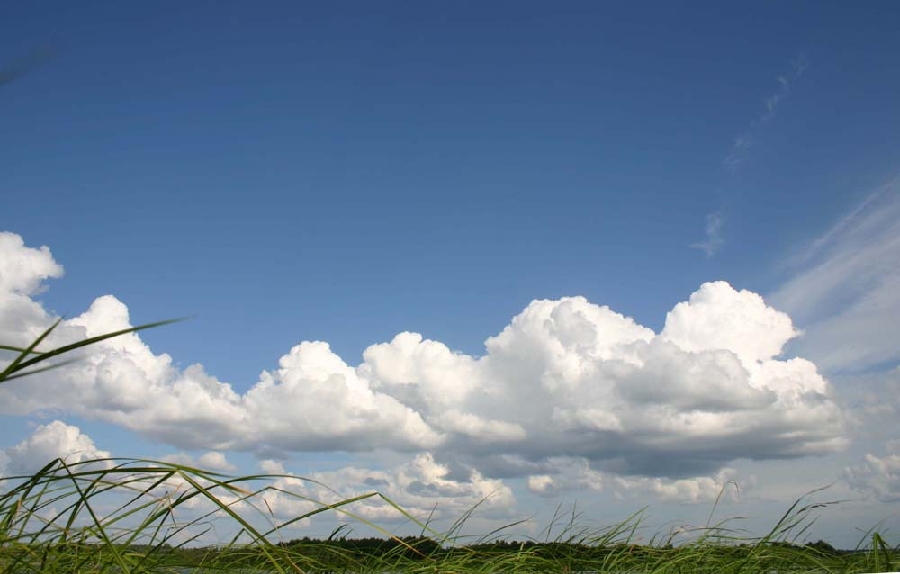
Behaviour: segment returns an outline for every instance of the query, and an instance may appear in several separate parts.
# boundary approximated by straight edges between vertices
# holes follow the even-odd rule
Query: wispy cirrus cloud
[[[780,105],[790,94],[792,84],[801,77],[809,65],[809,61],[804,54],[800,53],[790,61],[790,69],[787,73],[776,76],[779,87],[777,91],[764,98],[764,109],[750,124],[747,130],[735,137],[729,153],[722,161],[722,165],[730,171],[734,171],[747,159],[756,139],[756,133],[759,128],[774,118]]]
[[[900,176],[874,191],[825,233],[811,242],[803,251],[789,262],[796,270],[794,276],[769,297],[771,301],[801,323],[807,334],[793,343],[794,350],[812,359],[821,367],[831,371],[863,371],[900,360],[897,344],[900,328],[894,319],[900,311]]]
[[[696,242],[689,245],[693,249],[698,249],[703,251],[708,259],[720,251],[724,245],[724,239],[722,234],[722,230],[724,223],[724,218],[721,212],[716,212],[706,215],[706,238],[702,241]]]
[[[884,503],[900,501],[900,446],[895,423],[900,407],[900,351],[897,344],[900,332],[896,318],[900,312],[900,177],[896,177],[868,194],[826,231],[806,244],[785,263],[794,276],[768,297],[775,306],[788,312],[806,332],[787,347],[787,351],[810,358],[826,373],[841,383],[839,402],[845,406],[857,439],[867,448],[856,464],[845,468],[844,479],[849,486]],[[886,445],[884,455],[873,454],[869,447],[882,441]]]
[[[789,95],[793,84],[802,76],[809,65],[809,61],[804,54],[800,53],[790,61],[790,70],[777,76],[778,90],[763,99],[763,110],[750,123],[748,128],[736,136],[726,157],[722,159],[721,165],[730,172],[735,172],[747,159],[756,142],[758,130],[775,117],[780,106]],[[709,259],[721,251],[725,244],[725,239],[722,231],[725,221],[725,217],[721,209],[706,215],[705,239],[690,244],[689,248],[701,250]]]

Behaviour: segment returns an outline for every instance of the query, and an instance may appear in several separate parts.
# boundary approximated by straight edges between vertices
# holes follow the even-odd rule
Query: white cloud
[[[825,369],[844,370],[861,370],[871,366],[900,359],[900,347],[895,343],[900,337],[900,325],[892,318],[900,315],[900,179],[894,179],[871,195],[792,261],[799,268],[794,277],[775,292],[769,299],[804,323],[806,336],[794,343],[794,349],[809,356]]]
[[[232,472],[237,469],[233,464],[229,462],[224,454],[216,451],[212,451],[205,453],[198,458],[198,463],[200,468],[224,472]]]
[[[420,520],[447,518],[455,519],[478,505],[480,514],[497,517],[509,517],[515,514],[516,500],[511,489],[500,480],[486,479],[478,471],[471,471],[464,477],[452,478],[448,467],[435,461],[430,453],[415,455],[411,461],[386,470],[376,470],[349,466],[332,472],[315,472],[303,477],[284,477],[277,479],[274,484],[279,491],[268,492],[264,496],[268,508],[280,519],[289,519],[313,510],[323,504],[329,504],[375,492],[388,498],[410,515]],[[373,497],[355,504],[347,509],[362,517],[375,520],[404,519],[404,515],[380,497]],[[283,466],[272,461],[264,461],[262,467],[267,472],[285,473]]]
[[[38,426],[31,435],[18,444],[5,450],[6,464],[6,472],[11,475],[30,475],[56,459],[61,458],[68,464],[107,458],[111,456],[109,452],[97,449],[92,439],[87,435],[82,433],[78,427],[68,425],[61,421],[55,420],[48,424]]]
[[[273,373],[264,372],[262,380],[243,396],[236,394],[230,385],[206,374],[201,365],[192,365],[181,371],[173,367],[169,355],[155,355],[135,333],[100,342],[80,354],[80,362],[20,382],[12,381],[0,388],[4,412],[23,414],[47,409],[72,411],[90,417],[112,422],[180,447],[219,450],[272,446],[289,450],[368,449],[383,445],[411,448],[432,446],[438,438],[421,420],[418,414],[389,396],[371,391],[369,384],[331,352],[326,343],[308,342],[297,346],[281,359],[281,368]],[[60,330],[47,346],[130,327],[127,307],[109,294],[97,299],[86,313],[63,323]],[[50,318],[33,314],[32,319],[45,327]]]
[[[866,493],[873,494],[880,502],[900,502],[900,441],[892,440],[886,444],[887,453],[882,458],[872,454],[867,454],[862,464],[845,470],[845,479],[853,488]]]
[[[586,490],[602,492],[611,491],[620,497],[630,495],[645,499],[649,497],[666,502],[711,502],[722,496],[735,500],[739,491],[745,491],[755,485],[755,477],[749,477],[739,485],[735,470],[725,467],[712,476],[698,476],[672,480],[664,477],[627,476],[594,470],[586,459],[563,458],[554,460],[555,471],[553,475],[546,474],[529,476],[526,483],[528,491],[540,495],[556,495],[563,492]]]
[[[738,491],[732,484],[734,473],[732,469],[726,467],[713,476],[694,477],[685,479],[671,480],[655,477],[640,477],[632,479],[624,477],[618,477],[614,479],[617,486],[622,490],[652,495],[664,501],[693,502],[714,502],[720,495],[729,498],[736,498]]]
[[[195,458],[185,453],[178,453],[169,455],[162,457],[162,461],[207,471],[231,473],[237,470],[237,467],[231,463],[223,453],[216,451],[209,451]]]
[[[33,248],[25,247],[23,239],[19,235],[8,232],[0,232],[0,255],[2,255],[3,265],[0,269],[0,292],[23,295],[33,295],[40,292],[44,287],[44,281],[49,278],[57,278],[63,275],[63,267],[54,261],[48,247]]]
[[[746,366],[750,367],[760,362],[769,361],[781,353],[784,346],[789,340],[801,334],[793,325],[788,315],[768,306],[760,295],[746,290],[737,292],[724,282],[705,283],[698,291],[691,295],[689,301],[678,303],[667,315],[664,329],[661,333],[662,338],[673,342],[682,350],[693,352],[727,349],[735,353]]]
[[[724,245],[724,239],[722,235],[722,228],[724,224],[724,218],[720,212],[711,213],[706,216],[706,225],[705,229],[706,237],[703,241],[693,243],[689,246],[694,249],[698,249],[703,251],[708,259],[720,251]]]
[[[50,322],[50,317],[40,304],[31,298],[45,288],[44,281],[51,278],[57,278],[63,276],[63,268],[53,260],[49,250],[46,246],[36,249],[25,246],[22,237],[8,232],[0,232],[0,318],[0,340],[7,344],[25,344],[35,339]]]
[[[272,373],[264,372],[260,381],[243,398],[244,418],[259,437],[260,443],[288,450],[318,450],[322,449],[367,450],[384,445],[400,449],[425,448],[436,446],[440,441],[439,435],[423,421],[419,414],[393,397],[373,389],[370,382],[331,351],[326,342],[302,342],[280,359],[280,369]]]
[[[166,354],[154,354],[136,333],[105,341],[84,351],[76,364],[0,386],[0,411],[22,415],[51,408],[111,422],[184,449],[267,451],[387,451],[434,454],[435,464],[448,464],[454,480],[478,471],[482,477],[552,474],[551,457],[584,457],[596,471],[677,480],[714,474],[736,458],[768,459],[830,453],[846,445],[844,417],[832,397],[832,388],[809,360],[777,358],[786,342],[798,333],[788,316],[769,307],[761,297],[722,282],[706,284],[670,312],[660,335],[620,314],[579,297],[533,301],[499,334],[486,340],[484,356],[467,356],[414,333],[400,333],[392,341],[368,347],[359,366],[349,365],[322,341],[297,344],[243,394],[194,365],[180,371]],[[109,295],[98,298],[86,313],[62,324],[57,339],[73,339],[129,326],[128,307]],[[32,330],[42,328],[54,318],[36,303],[37,312],[26,315]],[[19,295],[0,291],[0,306]],[[40,285],[32,280],[13,278],[10,284]]]

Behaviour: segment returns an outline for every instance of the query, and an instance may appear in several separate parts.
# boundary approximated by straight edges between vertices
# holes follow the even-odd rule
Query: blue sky
[[[894,27],[900,8],[888,1],[852,6],[817,2],[759,3],[753,6],[567,3],[410,3],[307,5],[292,3],[184,3],[132,4],[33,2],[3,8],[0,67],[37,62],[27,73],[0,87],[3,114],[0,229],[21,237],[6,262],[46,245],[66,275],[39,274],[50,290],[26,293],[49,313],[73,319],[106,293],[127,306],[132,324],[185,315],[195,319],[140,335],[147,350],[170,354],[179,373],[195,362],[242,397],[300,341],[325,341],[346,364],[358,370],[365,350],[408,330],[473,358],[487,355],[485,340],[501,332],[534,301],[581,295],[661,334],[669,311],[713,280],[761,295],[806,334],[787,342],[785,360],[797,353],[819,367],[847,419],[898,378],[886,312],[899,303],[890,295],[899,259],[889,215],[898,207],[900,44]],[[405,465],[413,452],[429,452],[440,462],[509,482],[521,511],[582,497],[614,497],[615,490],[562,490],[552,497],[525,488],[529,476],[565,476],[565,465],[506,476],[470,446],[348,445],[345,434],[326,442],[283,445],[287,470],[360,461]],[[261,444],[185,445],[147,427],[124,425],[102,408],[63,409],[48,403],[54,417],[77,426],[101,448],[122,455],[223,452],[244,471],[264,456]],[[778,465],[782,444],[763,447],[738,472],[753,476],[760,496],[776,505],[804,492],[787,492],[796,460],[823,473],[824,484],[863,464],[870,443],[865,424],[838,432],[848,445]],[[730,444],[727,456],[691,469],[647,469],[629,458],[620,474],[633,481],[708,476],[749,455]],[[11,448],[49,420],[39,404],[5,415],[2,428]],[[897,479],[898,468],[844,483],[853,496],[897,500],[900,492],[877,486]],[[454,427],[432,402],[422,419],[438,433]],[[587,456],[600,471],[618,477],[610,452]],[[875,455],[889,462],[898,436],[880,436]],[[690,510],[669,500],[659,503],[663,519]],[[367,382],[398,401],[385,376]],[[739,323],[760,309],[753,310],[721,315]],[[737,296],[717,291],[711,302]],[[823,535],[841,536],[835,523]]]

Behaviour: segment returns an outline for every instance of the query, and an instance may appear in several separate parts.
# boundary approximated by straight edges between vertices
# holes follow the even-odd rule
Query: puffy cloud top
[[[862,464],[844,469],[844,478],[853,488],[868,494],[874,494],[879,501],[887,503],[900,501],[900,440],[891,440],[886,445],[887,453],[882,457],[867,453]]]
[[[243,394],[194,365],[178,370],[167,355],[154,353],[135,333],[103,342],[84,351],[82,362],[0,387],[0,411],[23,414],[43,409],[59,409],[112,422],[182,448],[265,452],[386,449],[405,452],[432,451],[436,463],[480,472],[482,477],[547,475],[552,457],[566,456],[589,461],[599,471],[654,477],[689,478],[721,471],[730,460],[796,457],[835,451],[846,445],[844,415],[833,400],[831,386],[808,360],[778,358],[786,342],[799,334],[787,315],[768,306],[759,295],[720,282],[703,284],[687,301],[673,307],[660,334],[618,313],[580,297],[533,301],[498,334],[485,340],[485,355],[472,356],[451,351],[445,344],[407,332],[365,350],[362,363],[353,366],[334,353],[326,342],[307,341],[295,346]],[[13,262],[46,253],[39,273],[30,266],[4,266],[0,307],[59,268],[47,252],[25,248],[20,239],[7,237],[4,244]],[[76,338],[129,326],[128,307],[110,295],[98,298],[86,313],[61,325],[60,337]],[[29,307],[16,318],[33,331],[45,327],[53,316],[29,298]],[[539,488],[550,488],[551,481],[534,479]]]
[[[26,295],[32,295],[39,292],[45,280],[51,278],[57,278],[63,275],[63,267],[54,261],[48,247],[33,248],[25,247],[21,236],[8,232],[0,232],[0,282],[0,293]]]
[[[680,348],[687,351],[728,350],[733,352],[746,364],[767,361],[780,354],[785,344],[801,333],[794,328],[789,316],[768,306],[760,295],[745,290],[735,291],[727,282],[704,283],[700,289],[691,295],[689,301],[678,303],[667,315],[662,337],[673,342]]]
[[[246,420],[256,427],[260,442],[288,450],[332,448],[350,450],[365,450],[384,445],[402,448],[435,446],[441,438],[423,420],[419,414],[390,395],[375,391],[369,381],[343,362],[324,342],[305,342],[292,348],[290,353],[280,359],[280,368],[274,373],[263,372],[262,380],[242,398],[241,405],[247,412]]]
[[[55,459],[61,458],[68,464],[111,457],[110,453],[96,448],[92,439],[81,432],[78,427],[68,425],[61,421],[55,420],[48,424],[37,427],[31,436],[5,451],[7,459],[7,472],[12,475],[30,475]]]

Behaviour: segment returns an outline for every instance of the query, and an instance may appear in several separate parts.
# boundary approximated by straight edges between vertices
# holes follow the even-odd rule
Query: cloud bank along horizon
[[[114,338],[80,351],[77,363],[0,386],[0,413],[11,415],[66,413],[122,426],[155,441],[183,449],[209,451],[199,462],[230,470],[224,451],[244,451],[271,458],[273,453],[386,450],[405,455],[410,462],[393,469],[375,472],[349,467],[322,477],[340,485],[391,485],[413,509],[431,507],[415,497],[413,483],[430,487],[422,499],[439,492],[465,506],[493,491],[496,508],[509,508],[515,499],[503,479],[522,478],[531,492],[544,495],[572,489],[636,490],[670,500],[712,500],[735,473],[727,464],[739,458],[766,460],[836,452],[847,446],[847,419],[835,400],[831,385],[808,359],[779,357],[786,343],[801,334],[786,314],[768,306],[761,296],[721,282],[706,283],[669,312],[659,334],[612,310],[579,297],[533,301],[498,334],[487,339],[483,356],[464,355],[409,331],[367,348],[359,365],[349,364],[322,341],[301,341],[242,394],[195,364],[179,370],[168,355],[154,353],[136,333]],[[64,275],[48,247],[30,248],[18,234],[0,232],[0,341],[26,345],[58,317],[35,299],[49,280]],[[26,472],[42,466],[53,453],[106,454],[76,427],[56,421],[38,427],[30,438],[6,450],[7,471]],[[79,317],[63,321],[46,345],[57,345],[131,326],[128,307],[112,295],[102,295]]]

